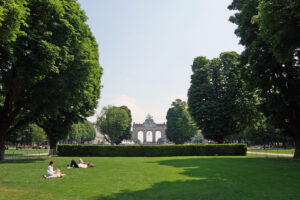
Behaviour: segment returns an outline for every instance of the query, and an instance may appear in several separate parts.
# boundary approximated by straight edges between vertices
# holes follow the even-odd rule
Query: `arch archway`
[[[137,139],[142,143],[144,142],[144,136],[142,131],[139,131],[137,135]]]
[[[154,134],[150,131],[147,131],[146,136],[146,142],[153,142],[152,134]]]
[[[162,135],[161,131],[156,131],[155,134],[155,142],[159,141],[157,140],[159,139],[163,136]]]

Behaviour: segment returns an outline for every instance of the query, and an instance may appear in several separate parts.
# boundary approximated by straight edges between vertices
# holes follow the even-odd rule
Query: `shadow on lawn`
[[[300,199],[300,194],[297,192],[300,188],[300,175],[299,171],[300,163],[285,159],[246,158],[236,157],[238,158],[226,157],[213,157],[211,158],[203,158],[173,159],[156,162],[158,165],[169,166],[182,169],[181,174],[190,177],[190,180],[181,180],[169,182],[168,181],[153,184],[150,188],[138,191],[134,191],[124,190],[119,193],[109,196],[94,198],[100,200],[125,200],[141,199],[145,200],[156,199],[170,199],[174,200],[195,199],[206,199],[221,200],[228,199],[232,200],[239,199],[262,199],[266,200],[270,199]],[[292,185],[289,180],[296,179]],[[280,173],[288,169],[288,173]],[[290,185],[287,187],[286,183]]]
[[[3,164],[8,164],[6,163],[15,164],[23,164],[37,162],[39,161],[43,161],[49,158],[43,157],[45,158],[37,157],[31,157],[25,158],[27,157],[21,157],[23,158],[13,159],[7,159],[3,161],[0,161],[0,165]]]

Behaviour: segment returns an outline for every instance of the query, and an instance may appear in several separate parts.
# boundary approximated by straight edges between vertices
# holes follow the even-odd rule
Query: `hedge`
[[[200,144],[194,145],[75,145],[61,144],[63,145],[58,145],[57,154],[61,156],[90,156],[113,157],[147,157],[170,156],[242,156],[246,155],[247,149],[246,144],[208,144],[204,145]]]

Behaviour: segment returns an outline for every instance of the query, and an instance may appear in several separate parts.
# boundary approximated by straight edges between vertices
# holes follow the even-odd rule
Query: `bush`
[[[247,146],[244,144],[228,144],[190,145],[117,145],[73,145],[63,144],[58,146],[58,155],[63,156],[95,156],[112,157],[116,156],[121,157],[146,157],[150,156],[154,157],[159,156],[216,156],[242,156],[246,155],[247,150]]]

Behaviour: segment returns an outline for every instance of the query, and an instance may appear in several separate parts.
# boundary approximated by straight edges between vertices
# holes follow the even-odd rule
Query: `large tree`
[[[300,159],[300,76],[299,51],[300,38],[299,1],[293,0],[266,0],[262,1],[254,0],[234,0],[229,7],[230,10],[236,10],[235,15],[230,18],[230,21],[238,25],[235,34],[240,37],[240,44],[244,45],[245,49],[242,55],[242,66],[249,88],[258,92],[261,103],[261,108],[264,113],[272,122],[274,127],[284,130],[285,134],[294,138],[295,142],[295,150],[294,159]]]
[[[197,128],[194,123],[187,109],[186,102],[183,101],[179,99],[177,99],[172,103],[172,107],[168,109],[167,116],[166,115],[167,122],[166,135],[168,139],[176,144],[183,144],[186,142],[190,141],[197,133]]]
[[[104,136],[107,141],[113,145],[118,144],[119,144],[125,139],[129,139],[131,138],[131,134],[127,134],[129,129],[127,128],[131,126],[131,120],[129,115],[128,114],[128,110],[130,109],[124,109],[124,107],[108,106],[109,107],[104,107],[101,114],[97,119],[96,126],[98,129]]]
[[[54,0],[50,1],[42,0],[28,0],[27,6],[30,10],[29,16],[26,19],[26,26],[21,26],[20,31],[25,32],[13,42],[8,43],[0,42],[0,82],[1,86],[0,90],[1,94],[0,111],[0,150],[2,153],[1,159],[3,159],[4,153],[4,142],[8,136],[32,121],[36,121],[46,132],[50,140],[50,147],[55,149],[57,140],[65,136],[72,123],[88,116],[94,113],[100,93],[100,81],[102,70],[99,64],[98,46],[86,22],[87,18],[84,12],[80,9],[80,5],[74,0]],[[64,127],[55,127],[59,125]]]
[[[234,52],[226,52],[220,54],[219,58],[209,60],[204,57],[199,57],[195,58],[192,67],[191,85],[188,92],[188,107],[191,114],[206,139],[211,139],[219,143],[223,143],[228,136],[240,133],[246,126],[250,125],[257,112],[256,111],[256,100],[254,95],[245,89],[245,84],[241,76],[241,71],[239,67],[239,55]]]

